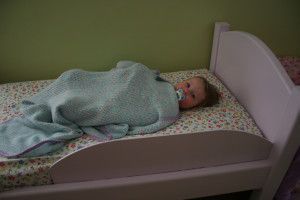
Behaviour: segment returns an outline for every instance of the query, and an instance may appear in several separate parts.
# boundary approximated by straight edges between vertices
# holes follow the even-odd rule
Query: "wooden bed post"
[[[219,38],[221,33],[224,32],[229,31],[229,29],[230,25],[226,22],[216,22],[214,27],[214,31],[213,40],[211,56],[210,65],[209,71],[213,73],[214,73],[216,65],[217,56],[218,54]]]
[[[282,129],[278,133],[277,140],[275,141],[273,149],[270,155],[269,160],[272,164],[271,170],[262,189],[254,191],[250,199],[253,200],[272,200],[284,176],[287,171],[300,144],[300,134],[299,136],[300,128],[300,86],[295,86],[292,91],[292,93],[285,112],[283,115]]]

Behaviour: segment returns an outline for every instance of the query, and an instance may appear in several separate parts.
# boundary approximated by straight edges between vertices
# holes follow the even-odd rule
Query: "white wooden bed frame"
[[[300,87],[294,85],[281,65],[269,48],[258,38],[248,33],[237,31],[229,31],[229,24],[219,21],[215,26],[211,58],[210,69],[234,95],[247,110],[262,131],[266,139],[254,135],[244,134],[239,132],[223,131],[217,134],[207,133],[152,137],[140,139],[120,140],[92,146],[78,151],[60,160],[51,168],[50,172],[55,184],[51,185],[23,188],[1,193],[0,199],[99,199],[184,199],[208,196],[248,190],[254,190],[250,199],[265,200],[272,199],[300,143]]]

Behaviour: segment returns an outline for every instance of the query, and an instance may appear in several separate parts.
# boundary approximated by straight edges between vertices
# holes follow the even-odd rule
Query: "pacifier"
[[[181,89],[181,88],[176,91],[176,92],[178,100],[179,101],[181,101],[185,99],[186,97],[184,92],[183,89]]]

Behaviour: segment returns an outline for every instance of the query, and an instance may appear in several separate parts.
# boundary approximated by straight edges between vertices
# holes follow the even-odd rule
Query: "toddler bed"
[[[70,142],[60,151],[40,158],[10,160],[4,159],[0,160],[2,190],[8,190],[16,186],[41,185],[39,186],[18,188],[0,193],[0,198],[7,199],[53,199],[57,198],[72,199],[94,198],[99,197],[106,199],[182,199],[199,197],[246,190],[255,190],[252,199],[271,199],[275,192],[299,144],[299,135],[295,135],[299,128],[300,88],[293,84],[279,62],[268,48],[256,37],[247,33],[236,31],[228,31],[229,27],[228,23],[216,23],[211,59],[210,72],[206,70],[197,70],[168,73],[161,75],[173,83],[195,75],[200,75],[205,77],[218,88],[221,94],[221,103],[211,108],[198,108],[183,112],[179,120],[171,126],[154,134],[124,138],[112,141],[98,141],[88,136]],[[1,101],[6,103],[2,105],[1,122],[18,115],[17,102],[26,96],[36,92],[52,81],[39,81],[22,83],[6,84],[1,86],[1,92],[7,93],[5,97],[1,96]]]
[[[199,70],[193,70],[160,74],[161,76],[174,84],[190,77],[198,75],[204,77],[216,86],[220,92],[221,99],[219,104],[211,108],[197,108],[187,111],[182,112],[180,118],[175,124],[153,134],[141,135],[132,135],[119,140],[128,139],[136,139],[140,138],[197,133],[204,133],[210,131],[225,130],[244,132],[244,135],[249,134],[254,134],[255,136],[247,136],[250,137],[263,137],[260,131],[248,114],[244,109],[222,84],[219,80],[204,68]],[[51,184],[52,180],[48,171],[51,166],[59,159],[77,150],[103,142],[108,142],[108,139],[101,140],[88,135],[85,135],[80,138],[67,143],[63,149],[45,156],[34,158],[24,158],[14,159],[0,158],[1,162],[1,178],[0,182],[3,188],[2,190],[7,190],[15,188],[19,186],[25,186]],[[36,93],[51,83],[53,81],[50,80],[46,81],[32,81],[26,82],[5,84],[0,87],[0,91],[2,94],[1,107],[2,113],[0,121],[5,121],[20,115],[18,108],[19,102],[23,99]],[[260,148],[256,145],[257,147],[255,151],[249,149],[255,158],[259,159],[264,158],[268,155],[271,145],[268,141],[261,141],[266,144]],[[246,160],[245,153],[241,150],[236,152],[241,154]],[[218,131],[213,134],[222,134],[222,132]],[[221,150],[218,145],[214,148]],[[221,161],[219,159],[214,161],[212,162]],[[232,152],[227,155],[233,155]],[[256,150],[256,156],[254,153]],[[250,145],[249,141],[247,144]]]

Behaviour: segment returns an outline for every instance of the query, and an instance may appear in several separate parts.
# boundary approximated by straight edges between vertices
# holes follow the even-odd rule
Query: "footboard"
[[[50,172],[54,183],[60,183],[117,178],[140,175],[153,174],[199,168],[244,162],[264,159],[268,157],[272,144],[260,136],[240,132],[226,131],[211,132],[165,136],[153,137],[149,137],[134,139],[117,140],[89,147],[76,152],[60,160],[51,168]]]

